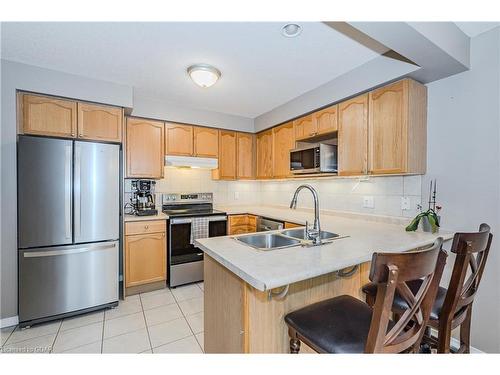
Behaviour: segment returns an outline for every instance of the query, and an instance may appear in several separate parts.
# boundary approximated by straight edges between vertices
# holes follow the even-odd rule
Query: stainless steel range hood
[[[165,166],[184,168],[191,168],[214,169],[218,169],[218,159],[212,158],[191,157],[183,156],[170,156],[166,155],[165,158]]]

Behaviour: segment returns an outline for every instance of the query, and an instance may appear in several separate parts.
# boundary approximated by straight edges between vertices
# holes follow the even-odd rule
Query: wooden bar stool
[[[456,233],[453,240],[451,252],[457,254],[448,288],[439,287],[436,298],[430,316],[428,326],[438,331],[437,339],[431,336],[429,328],[423,340],[437,349],[438,353],[450,353],[451,331],[460,326],[460,347],[455,353],[470,353],[470,332],[472,309],[473,302],[480,283],[493,237],[487,224],[482,223],[479,228],[479,232],[469,233]],[[378,292],[376,284],[370,283],[361,288],[366,294],[367,303],[371,305],[375,304]],[[407,307],[406,301],[397,293],[395,297],[392,309],[396,315],[400,315]],[[410,289],[414,291],[420,287],[422,280],[417,280],[409,283]]]
[[[299,353],[301,341],[320,353],[398,353],[408,351],[412,352],[418,349],[426,327],[446,260],[447,254],[441,248],[443,238],[438,238],[431,248],[411,253],[375,253],[372,258],[370,279],[377,287],[377,294],[374,307],[353,297],[345,295],[319,302],[290,313],[284,317],[289,329],[290,343],[290,353]],[[391,319],[391,309],[396,290],[406,299],[408,306],[397,323]],[[408,288],[407,282],[422,278],[421,286],[415,293]]]

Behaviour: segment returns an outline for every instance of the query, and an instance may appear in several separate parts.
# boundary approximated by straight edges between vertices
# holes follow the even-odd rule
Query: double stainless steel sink
[[[270,233],[264,232],[234,237],[234,239],[256,249],[266,251],[280,249],[297,246],[311,246],[312,241],[308,240],[305,232],[305,228],[294,228]],[[334,239],[340,237],[338,234],[321,230],[320,235],[323,244],[330,242]]]

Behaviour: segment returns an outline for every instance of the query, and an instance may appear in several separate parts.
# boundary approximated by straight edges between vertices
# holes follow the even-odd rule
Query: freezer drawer
[[[24,322],[72,312],[118,301],[119,266],[118,255],[119,248],[118,241],[79,245],[64,246],[23,250],[19,250],[19,321]]]

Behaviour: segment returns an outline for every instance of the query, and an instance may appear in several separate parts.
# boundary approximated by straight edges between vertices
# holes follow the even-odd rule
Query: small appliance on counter
[[[156,182],[153,180],[144,180],[140,179],[131,181],[132,191],[132,196],[130,200],[130,204],[133,210],[132,213],[138,216],[148,216],[157,215],[158,211],[155,207],[155,197],[154,190]]]
[[[169,216],[168,223],[167,263],[168,271],[168,285],[172,287],[203,280],[203,251],[194,245],[196,239],[227,235],[227,216],[225,212],[218,211],[213,209],[213,193],[190,193],[188,194],[162,194],[162,211]]]

